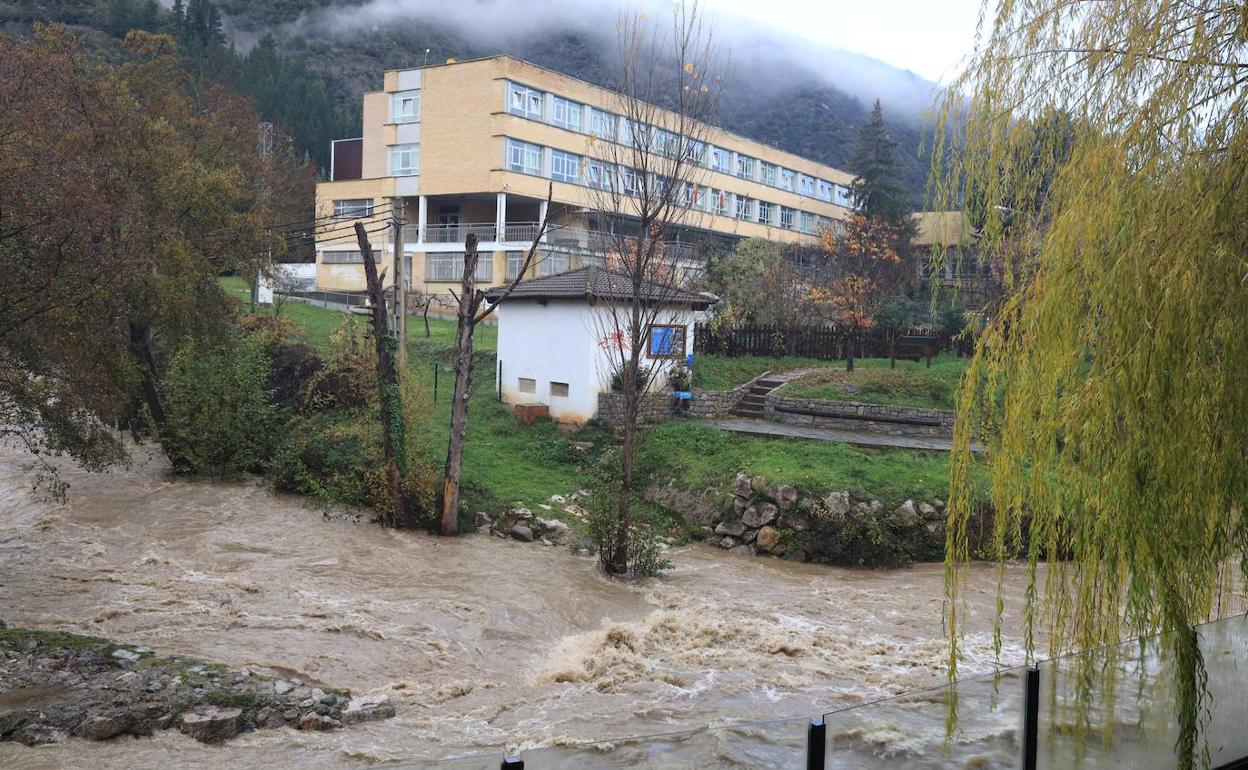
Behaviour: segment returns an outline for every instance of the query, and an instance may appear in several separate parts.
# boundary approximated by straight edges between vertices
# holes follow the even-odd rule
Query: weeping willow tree
[[[989,444],[990,493],[996,512],[991,554],[1002,562],[1024,556],[1031,575],[1021,611],[1028,656],[1046,636],[1049,654],[1115,643],[1124,638],[1162,632],[1173,669],[1181,767],[1208,763],[1199,733],[1206,712],[1206,675],[1195,624],[1219,615],[1248,572],[1248,518],[1244,514],[1248,466],[1248,137],[1244,130],[1248,95],[1248,4],[1223,0],[1004,0],[983,6],[976,52],[941,104],[929,194],[937,209],[963,208],[982,231],[981,252],[1001,264],[1008,293],[987,324],[961,389],[953,459],[946,589],[951,676],[957,675],[966,588],[973,435]],[[1101,656],[1084,656],[1075,665],[1085,691],[1115,668]]]

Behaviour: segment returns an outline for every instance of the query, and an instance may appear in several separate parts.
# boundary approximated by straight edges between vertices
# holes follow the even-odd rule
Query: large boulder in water
[[[209,743],[221,742],[237,735],[242,727],[242,711],[237,708],[213,708],[201,714],[192,713],[182,716],[181,731],[202,742]]]
[[[390,699],[382,694],[351,699],[342,713],[341,720],[344,724],[381,720],[393,718],[396,713],[395,707]]]

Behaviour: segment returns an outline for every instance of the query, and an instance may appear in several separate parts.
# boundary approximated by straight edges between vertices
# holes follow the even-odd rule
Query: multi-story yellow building
[[[628,222],[601,213],[602,187],[627,183],[629,173],[609,167],[606,143],[627,141],[627,122],[618,116],[621,95],[508,56],[385,72],[383,91],[364,94],[362,137],[334,142],[331,180],[317,185],[317,282],[319,290],[363,290],[362,259],[349,224],[363,218],[385,259],[394,257],[394,228],[383,227],[393,212],[401,213],[411,289],[441,294],[460,280],[466,234],[476,233],[482,254],[476,278],[487,287],[514,278],[545,214],[551,223],[537,272],[549,274],[601,261],[607,232]],[[694,245],[707,237],[730,241],[753,236],[788,242],[806,241],[848,214],[850,174],[710,126],[697,132],[703,143],[696,183],[687,198],[688,214],[668,237],[669,248],[682,258],[695,259]],[[553,186],[549,212],[545,211],[548,186]]]

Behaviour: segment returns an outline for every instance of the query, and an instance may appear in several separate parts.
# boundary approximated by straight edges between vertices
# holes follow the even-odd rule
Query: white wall
[[[309,290],[315,288],[317,271],[317,263],[289,263],[275,265],[275,279],[272,283],[264,277],[260,278],[257,288],[257,302],[261,304],[272,304],[274,289],[283,290]]]
[[[584,422],[596,413],[599,384],[593,369],[595,339],[586,321],[587,306],[583,302],[551,301],[544,305],[531,301],[509,301],[498,307],[498,359],[501,365],[501,389],[504,402],[514,404],[547,404],[554,419],[569,422]],[[568,397],[551,397],[551,381],[568,383]],[[519,389],[519,378],[536,380],[536,393],[522,393]],[[496,388],[499,375],[496,370]]]
[[[609,339],[613,323],[609,308],[592,306],[582,301],[550,301],[543,305],[537,302],[511,300],[498,308],[498,358],[501,365],[501,389],[503,401],[510,404],[546,404],[553,418],[563,422],[582,423],[596,414],[598,393],[609,389],[611,376],[620,360],[620,355],[601,342]],[[686,352],[692,352],[695,313],[689,310],[676,309],[661,313],[657,323],[681,323],[686,325]],[[677,361],[650,359],[643,355],[643,365],[660,367],[662,374],[654,379],[653,389],[667,389],[666,371]],[[551,396],[551,381],[568,383],[568,397]],[[524,393],[519,390],[519,378],[536,380],[535,393]],[[497,369],[495,387],[499,386]]]

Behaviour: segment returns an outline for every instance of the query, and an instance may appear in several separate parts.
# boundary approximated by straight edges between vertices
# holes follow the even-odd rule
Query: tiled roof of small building
[[[524,280],[518,283],[508,297],[508,301],[519,300],[583,299],[587,301],[600,300],[629,301],[632,297],[632,280],[628,275],[599,266],[587,266],[561,273]],[[676,305],[692,305],[701,309],[710,306],[718,299],[712,294],[694,292],[647,281],[642,286],[641,296],[645,301]],[[504,293],[505,287],[499,286],[485,291],[487,298],[496,299]]]

